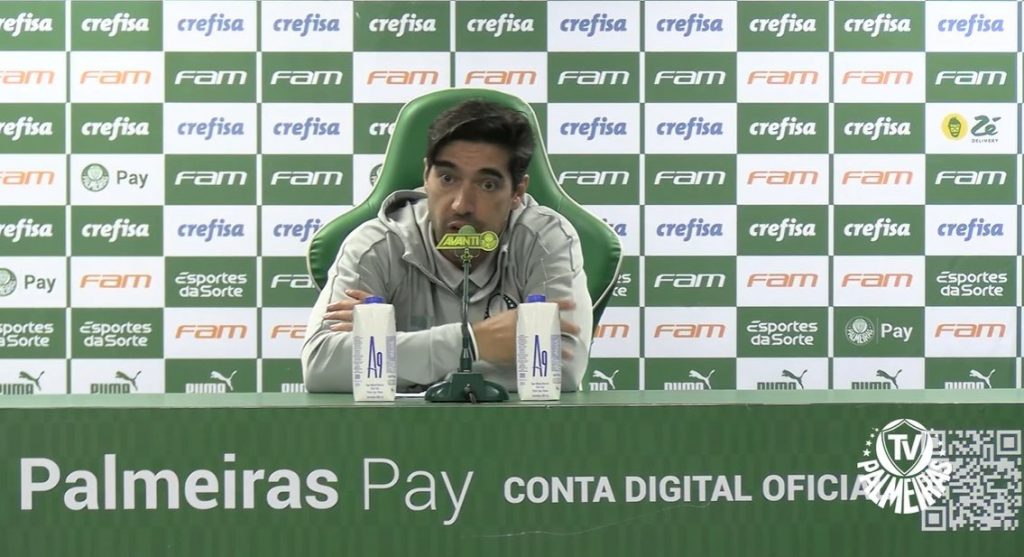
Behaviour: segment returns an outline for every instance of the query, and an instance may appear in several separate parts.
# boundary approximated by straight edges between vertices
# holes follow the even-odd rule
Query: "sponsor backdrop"
[[[315,290],[305,273],[304,248],[316,229],[366,196],[400,104],[427,91],[454,86],[492,87],[520,95],[536,107],[555,171],[567,191],[606,221],[622,239],[626,258],[608,310],[597,331],[586,390],[1019,388],[1021,347],[1020,4],[1012,1],[534,2],[0,1],[0,393],[278,392],[302,389],[297,357]]]

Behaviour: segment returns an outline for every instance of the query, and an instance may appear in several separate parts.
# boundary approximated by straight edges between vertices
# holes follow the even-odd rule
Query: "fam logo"
[[[912,32],[912,23],[910,19],[896,17],[889,13],[879,13],[873,19],[869,18],[851,18],[846,20],[843,25],[844,32],[853,33],[863,33],[873,38],[878,36],[882,33],[908,33]]]
[[[913,514],[929,508],[940,498],[945,496],[953,465],[948,460],[934,456],[935,446],[932,434],[919,422],[909,419],[898,419],[890,422],[882,428],[874,428],[865,442],[862,456],[874,458],[857,462],[860,486],[868,499],[883,509],[891,506],[896,514]]]
[[[840,284],[840,288],[879,288],[883,289],[902,288],[911,288],[914,277],[912,273],[873,273],[851,272],[843,275]]]
[[[272,339],[285,338],[295,340],[302,340],[305,336],[307,325],[303,324],[275,324],[271,330],[270,338]]]
[[[0,135],[4,136],[14,143],[25,137],[53,136],[53,121],[37,121],[31,116],[26,116],[22,115],[13,121],[0,121]]]
[[[471,70],[466,73],[463,83],[465,85],[531,85],[535,84],[537,77],[537,72],[532,70],[516,69],[511,70]],[[559,84],[561,84],[561,75],[559,79]],[[569,72],[562,72],[563,75]]]
[[[751,20],[749,24],[749,31],[757,33],[765,33],[772,34],[776,37],[782,37],[788,33],[799,33],[816,32],[816,19],[812,18],[802,18],[794,13],[787,13],[778,18],[756,18]]]
[[[593,37],[596,33],[615,32],[628,32],[626,19],[609,17],[607,13],[594,13],[589,19],[571,18],[562,19],[559,25],[560,30],[564,32],[576,32],[585,34],[586,37]]]
[[[909,342],[913,333],[913,325],[902,326],[887,322],[881,322],[862,316],[855,316],[846,323],[844,331],[846,340],[854,346],[864,346],[884,340],[893,339],[905,343]]]
[[[214,218],[208,223],[190,223],[182,224],[178,227],[177,234],[180,237],[195,238],[201,238],[205,242],[210,242],[213,238],[232,237],[244,237],[245,233],[244,224],[240,223],[231,224],[227,222],[222,218]]]
[[[56,180],[56,172],[46,169],[33,169],[29,170],[17,169],[0,170],[0,186],[50,186],[55,184]]]
[[[304,18],[280,18],[273,20],[272,27],[273,31],[296,33],[301,37],[305,37],[311,32],[340,32],[340,20],[336,18],[327,18],[323,17],[318,13],[307,13]]]
[[[622,85],[628,84],[631,76],[630,72],[625,70],[566,70],[559,73],[557,81],[558,85],[572,84],[578,86]]]
[[[1005,338],[1007,330],[1007,326],[1002,323],[940,323],[936,325],[934,333],[934,338]]]
[[[409,33],[437,32],[437,20],[434,18],[421,18],[415,13],[403,13],[400,18],[378,18],[372,19],[369,23],[369,31],[376,33],[381,33],[383,32],[392,34],[397,38]]]
[[[45,374],[45,370],[40,370],[34,377],[30,372],[20,369],[17,377],[20,382],[6,383],[0,383],[0,395],[30,395],[42,390],[41,383],[42,376]]]
[[[54,84],[56,77],[56,72],[51,70],[37,69],[20,70],[14,69],[0,69],[0,85],[6,86],[15,85],[50,85]]]
[[[113,381],[102,383],[91,383],[89,390],[90,394],[129,394],[133,392],[138,392],[137,380],[142,373],[141,369],[133,373],[117,370],[114,374]]]
[[[388,69],[384,70],[374,70],[370,72],[367,78],[366,84],[369,85],[381,84],[386,85],[434,85],[438,83],[440,78],[439,72],[434,70],[397,70]]]
[[[847,170],[843,174],[840,181],[841,185],[882,186],[890,186],[909,185],[913,183],[914,176],[914,172],[910,170],[906,170],[888,169],[884,170],[876,169],[859,169],[855,170]]]
[[[986,86],[1005,85],[1008,76],[1006,71],[992,70],[942,70],[937,73],[934,84],[939,85],[950,84],[958,86]]]
[[[960,34],[965,37],[970,37],[976,33],[1000,33],[1005,30],[1004,26],[1005,22],[1002,18],[990,18],[983,14],[976,13],[967,18],[947,18],[939,20],[937,28],[939,32]]]
[[[319,86],[342,85],[344,74],[341,70],[276,70],[271,74],[270,85],[280,85],[285,84],[293,86]]]
[[[819,172],[812,170],[783,170],[754,170],[749,172],[747,176],[746,185],[753,185],[784,186],[795,185],[816,185],[819,180]]]
[[[519,18],[513,13],[503,13],[497,18],[486,19],[482,18],[475,18],[468,21],[466,27],[467,31],[473,33],[488,33],[495,38],[501,37],[504,33],[515,33],[534,32],[534,18]]]
[[[660,19],[656,22],[655,27],[656,31],[681,33],[683,37],[688,37],[695,33],[702,33],[706,32],[715,33],[719,33],[724,31],[724,23],[722,18],[707,17],[702,13],[691,13],[688,17],[683,19],[667,18]]]
[[[628,185],[630,181],[630,172],[622,170],[567,170],[559,173],[557,180],[563,187],[567,185],[586,186],[611,186]]]
[[[679,186],[724,186],[727,179],[727,173],[722,170],[661,170],[656,173],[653,183],[654,186],[662,186],[666,185]]]
[[[207,37],[216,32],[240,32],[245,30],[244,20],[240,18],[227,18],[224,13],[213,13],[204,18],[182,18],[177,21],[177,30],[185,32],[195,32],[199,33],[203,36]]]
[[[655,74],[654,81],[654,85],[669,84],[676,86],[707,86],[724,85],[727,78],[727,72],[722,70],[660,70]]]
[[[152,78],[152,72],[148,70],[137,70],[126,69],[122,70],[86,70],[81,73],[79,79],[79,84],[86,85],[92,84],[101,85],[146,85],[150,83]]]
[[[110,289],[122,290],[125,289],[147,289],[151,287],[152,281],[152,275],[143,273],[143,274],[130,273],[126,274],[113,274],[102,273],[98,274],[84,274],[79,281],[79,288],[83,289],[87,288]]]
[[[812,70],[755,70],[748,73],[747,84],[749,85],[762,83],[766,85],[809,85],[817,84],[819,80],[819,72]]]
[[[248,72],[243,70],[180,70],[175,74],[174,85],[181,85],[185,83],[190,83],[194,85],[207,86],[239,85],[243,85],[247,82],[248,76]]]
[[[700,116],[695,116],[686,121],[669,121],[659,122],[656,126],[655,130],[658,135],[669,135],[681,137],[685,142],[695,136],[705,136],[709,135],[720,136],[724,134],[724,126],[723,122],[719,122],[705,121],[704,117]]]
[[[843,73],[841,81],[842,85],[896,86],[894,85],[911,85],[914,80],[914,72],[907,70],[850,70]]]
[[[81,24],[81,28],[83,32],[91,33],[95,32],[105,34],[109,37],[114,37],[121,33],[150,32],[149,18],[141,17],[140,18],[132,17],[130,13],[126,12],[120,12],[111,18],[84,18]]]
[[[950,113],[942,119],[942,133],[949,140],[958,141],[970,137],[972,143],[995,143],[999,140],[995,136],[999,134],[997,124],[1003,117],[995,116],[979,115],[974,117],[974,124],[967,130],[967,120],[963,115],[956,113]]]
[[[1004,235],[1003,223],[987,223],[984,218],[976,217],[967,222],[942,223],[938,225],[937,232],[940,237],[960,237],[965,243],[979,238],[990,237],[1000,237]]]
[[[222,171],[210,170],[184,170],[176,173],[173,184],[176,186],[189,185],[203,187],[244,186],[248,181],[248,172],[240,170],[226,170]]]
[[[37,17],[31,12],[21,12],[17,16],[10,18],[0,18],[0,31],[11,34],[11,37],[17,37],[23,33],[46,32],[51,32],[54,30],[53,23],[53,19],[48,17]]]

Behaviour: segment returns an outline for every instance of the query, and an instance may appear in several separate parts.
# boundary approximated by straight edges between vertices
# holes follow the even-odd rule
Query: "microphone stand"
[[[463,269],[462,301],[461,308],[462,344],[459,369],[450,379],[431,386],[425,393],[425,400],[432,402],[498,402],[508,400],[508,393],[501,385],[484,379],[482,374],[472,371],[472,343],[468,321],[469,285],[470,264],[473,257],[469,248],[465,248],[460,256]]]

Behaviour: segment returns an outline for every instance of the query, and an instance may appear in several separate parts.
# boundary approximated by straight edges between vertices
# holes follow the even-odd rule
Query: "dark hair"
[[[453,141],[460,140],[493,144],[505,148],[509,153],[509,171],[513,179],[513,187],[521,181],[525,175],[533,153],[534,145],[533,133],[528,119],[523,113],[499,104],[471,98],[441,113],[431,124],[428,130],[428,143],[426,157],[428,169],[435,164],[437,155],[445,145]]]

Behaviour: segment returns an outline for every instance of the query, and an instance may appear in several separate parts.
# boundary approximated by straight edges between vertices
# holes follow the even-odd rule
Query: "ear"
[[[428,162],[426,157],[424,157],[423,160],[423,165],[424,169],[423,174],[423,182],[425,186],[427,179],[429,172],[429,167]]]
[[[529,185],[529,175],[525,173],[520,183],[515,186],[513,194],[513,207],[518,208],[522,205],[523,199]]]

